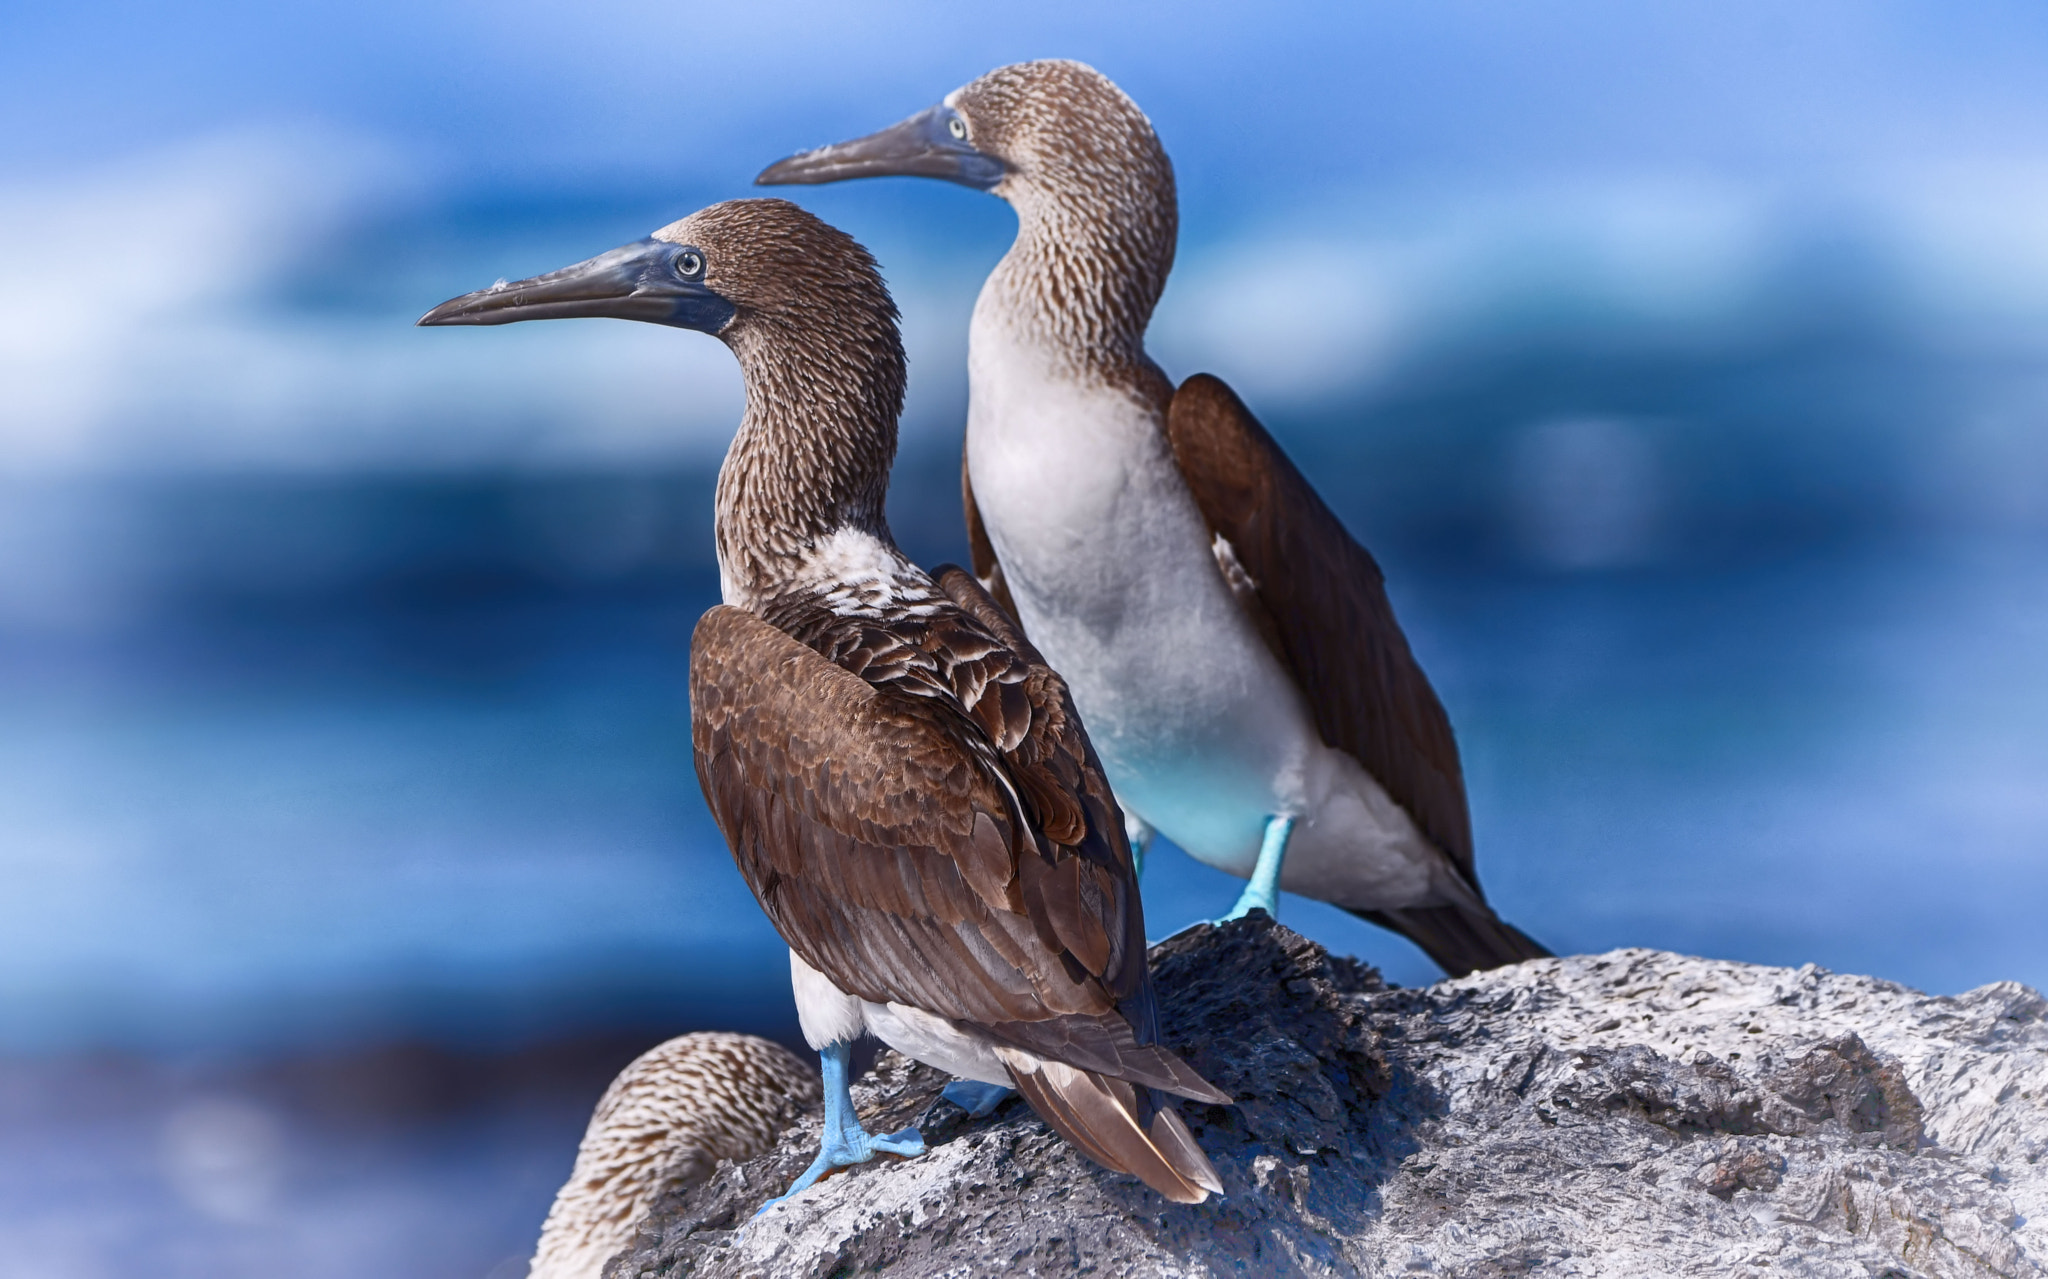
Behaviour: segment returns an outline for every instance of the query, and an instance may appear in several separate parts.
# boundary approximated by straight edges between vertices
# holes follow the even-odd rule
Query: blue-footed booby
[[[1145,352],[1144,335],[1176,253],[1177,209],[1173,169],[1146,115],[1108,78],[1078,62],[1049,60],[999,67],[890,129],[781,160],[757,177],[760,184],[807,184],[886,174],[935,177],[994,193],[1012,204],[1020,224],[1015,242],[987,280],[972,316],[963,489],[975,573],[1068,679],[1122,805],[1196,858],[1250,881],[1233,914],[1275,907],[1278,887],[1323,899],[1409,937],[1453,975],[1549,953],[1489,908],[1478,885],[1460,763],[1449,720],[1396,622],[1378,567],[1229,387],[1205,374],[1175,386]]]
[[[1135,869],[1114,798],[1064,684],[972,575],[948,565],[929,575],[898,551],[883,512],[907,372],[894,305],[869,254],[852,239],[784,200],[721,203],[577,266],[459,297],[432,310],[421,324],[484,324],[573,316],[618,316],[713,333],[739,358],[747,407],[717,479],[715,531],[723,601],[698,623],[690,654],[693,737],[699,782],[743,876],[787,945],[802,1031],[821,1057],[826,1118],[821,1154],[788,1191],[793,1196],[836,1167],[924,1150],[916,1128],[877,1138],[863,1129],[849,1095],[850,1045],[864,1032],[935,1068],[994,1087],[1015,1087],[1045,1121],[1102,1166],[1134,1174],[1171,1201],[1196,1203],[1221,1189],[1215,1171],[1164,1094],[1228,1105],[1229,1099],[1160,1043]]]
[[[799,1113],[818,1104],[820,1078],[790,1051],[769,1040],[742,1034],[700,1031],[671,1039],[638,1056],[609,1086],[595,1108],[570,1174],[549,1210],[527,1279],[600,1279],[605,1262],[632,1243],[636,1227],[661,1193],[708,1180],[720,1159],[743,1160],[768,1152]]]

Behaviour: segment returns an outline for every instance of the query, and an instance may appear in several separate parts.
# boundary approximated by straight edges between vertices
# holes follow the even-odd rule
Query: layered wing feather
[[[1324,742],[1353,755],[1469,880],[1474,880],[1471,832],[1459,758],[1449,718],[1412,653],[1394,615],[1379,567],[1233,392],[1212,375],[1195,375],[1181,385],[1169,409],[1168,430],[1177,463],[1211,530],[1226,540],[1246,580],[1232,583],[1255,594],[1268,642],[1302,689]]]
[[[1502,920],[1484,903],[1475,872],[1471,831],[1459,757],[1448,716],[1411,651],[1394,615],[1380,569],[1241,401],[1218,378],[1196,374],[1181,385],[1169,406],[1168,432],[1179,468],[1218,543],[1215,548],[1220,568],[1275,654],[1301,687],[1325,744],[1352,754],[1448,859],[1471,897],[1438,906],[1358,913],[1411,938],[1453,975],[1550,954],[1544,947]]]
[[[961,465],[961,481],[964,519],[969,542],[971,566],[977,581],[1013,620],[1017,618],[1017,610],[1002,568],[978,508],[972,486],[967,450],[963,445]]]
[[[1107,1076],[1213,1102],[1227,1099],[1156,1042],[1156,1013],[1145,966],[1142,910],[1117,810],[1060,680],[1013,634],[998,608],[962,571],[940,574],[948,599],[899,618],[842,617],[803,599],[769,606],[764,618],[723,606],[704,615],[692,643],[693,736],[700,782],[746,880],[791,949],[845,991],[870,1001],[905,1003],[974,1028],[1000,1044]]]

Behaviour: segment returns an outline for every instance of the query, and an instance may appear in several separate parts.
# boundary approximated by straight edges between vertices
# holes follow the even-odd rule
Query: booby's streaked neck
[[[1122,381],[1135,369],[1157,372],[1144,352],[1143,337],[1174,261],[1178,222],[1175,186],[1170,162],[1147,127],[1123,130],[1083,152],[1048,152],[1007,177],[995,190],[1015,208],[1019,222],[1017,239],[984,286],[983,300],[1016,334],[1074,370]]]
[[[850,529],[895,553],[885,514],[885,500],[905,382],[905,362],[891,315],[878,324],[850,326],[826,339],[749,315],[721,334],[741,362],[746,387],[746,411],[719,473],[716,494],[716,542],[725,602],[755,611],[802,580],[821,548]]]

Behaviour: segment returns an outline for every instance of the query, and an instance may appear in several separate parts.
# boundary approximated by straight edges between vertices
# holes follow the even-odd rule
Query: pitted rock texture
[[[1152,952],[1166,1040],[1239,1104],[1181,1107],[1227,1187],[1223,1199],[1184,1208],[1087,1162],[1015,1100],[979,1122],[941,1104],[926,1124],[927,1156],[851,1168],[756,1221],[751,1215],[808,1164],[819,1139],[815,1115],[793,1127],[776,1151],[662,1200],[606,1277],[902,1275],[906,1276],[1561,1275],[2037,1276],[2048,1268],[2048,1000],[2012,982],[1940,999],[1867,978],[1703,960],[1644,950],[1531,962],[1415,990],[1387,989],[1374,972],[1258,917],[1178,935]],[[871,1131],[892,1131],[926,1114],[944,1078],[886,1052],[854,1096]]]

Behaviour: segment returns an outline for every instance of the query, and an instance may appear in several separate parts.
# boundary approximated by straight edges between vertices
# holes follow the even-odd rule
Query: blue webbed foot
[[[1215,922],[1220,924],[1244,917],[1255,909],[1261,909],[1277,921],[1277,902],[1281,872],[1294,819],[1290,817],[1277,816],[1269,819],[1266,825],[1259,856],[1247,885],[1233,909]]]
[[[861,1132],[859,1142],[827,1140],[816,1158],[783,1195],[764,1203],[757,1216],[795,1197],[835,1170],[871,1161],[877,1154],[888,1154],[911,1159],[927,1152],[919,1129],[911,1127],[890,1135],[878,1137]]]
[[[870,1158],[875,1154],[888,1154],[904,1158],[916,1158],[926,1153],[926,1146],[919,1129],[912,1125],[889,1135],[869,1138]]]
[[[978,1119],[987,1116],[1015,1093],[1012,1087],[956,1078],[945,1087],[941,1094],[942,1099],[955,1105],[966,1111],[969,1118]]]
[[[820,1153],[784,1194],[763,1204],[756,1217],[800,1194],[834,1170],[867,1162],[882,1153],[907,1158],[923,1155],[926,1149],[921,1133],[914,1126],[886,1136],[872,1136],[862,1127],[852,1104],[849,1079],[850,1041],[829,1045],[820,1052],[826,1113]]]

